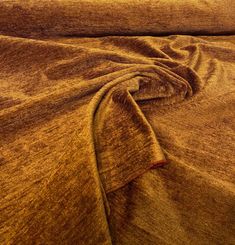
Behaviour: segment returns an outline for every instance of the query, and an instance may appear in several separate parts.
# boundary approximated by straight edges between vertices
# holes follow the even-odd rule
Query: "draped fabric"
[[[234,125],[235,38],[233,34],[235,25],[232,14],[235,9],[233,1],[175,1],[67,1],[1,1],[0,6],[0,208],[0,243],[5,244],[234,244],[235,240]],[[167,33],[172,35],[159,36]]]

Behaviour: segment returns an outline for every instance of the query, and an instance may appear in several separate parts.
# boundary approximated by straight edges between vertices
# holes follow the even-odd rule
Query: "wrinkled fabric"
[[[44,15],[54,10],[42,1],[39,5],[32,5],[33,23],[24,18],[13,29],[12,24],[23,12],[16,10],[19,15],[9,14],[9,22],[1,17],[7,13],[1,10],[0,22],[5,21],[10,25],[1,26],[0,49],[0,243],[5,244],[235,244],[234,138],[235,35],[209,36],[172,35],[162,37],[152,36],[122,36],[90,37],[62,36],[70,30],[63,19],[57,24],[65,33],[38,32],[36,20],[41,14],[33,9],[45,6]],[[229,15],[224,20],[224,31],[233,30],[232,22],[226,26]],[[2,1],[0,8],[12,6],[13,1]],[[19,1],[20,7],[27,9],[29,3]],[[206,29],[220,34],[220,30],[210,26]],[[77,20],[70,11],[70,18]],[[39,36],[31,36],[34,30]],[[50,23],[42,18],[43,23]],[[71,10],[72,2],[68,2]],[[65,1],[59,3],[67,5]]]

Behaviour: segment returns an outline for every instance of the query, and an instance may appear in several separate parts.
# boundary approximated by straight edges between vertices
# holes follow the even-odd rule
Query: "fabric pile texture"
[[[122,244],[126,245],[179,244],[222,244],[235,244],[235,114],[235,1],[231,0],[141,0],[39,0],[2,0],[0,6],[0,244]]]

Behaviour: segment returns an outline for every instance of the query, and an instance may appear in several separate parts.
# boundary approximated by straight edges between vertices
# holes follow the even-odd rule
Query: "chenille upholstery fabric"
[[[234,114],[235,104],[235,44],[234,1],[172,1],[64,1],[23,1],[1,1],[0,6],[0,208],[0,244],[177,244],[235,244],[235,174],[234,170],[235,152]]]
[[[26,37],[31,36],[35,37],[48,36],[76,36],[114,35],[143,35],[152,34],[156,35],[175,34],[226,34],[235,32],[234,21],[234,11],[235,5],[234,0],[135,0],[56,0],[2,0],[0,6],[0,33]]]

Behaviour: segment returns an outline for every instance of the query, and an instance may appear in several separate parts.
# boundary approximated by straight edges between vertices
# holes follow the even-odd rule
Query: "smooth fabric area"
[[[235,27],[231,13],[234,8],[233,1],[225,1],[223,6],[217,1],[178,1],[151,1],[149,13],[159,9],[151,7],[159,6],[164,10],[164,4],[171,6],[172,16],[168,19],[160,14],[158,18],[169,23],[166,33],[171,32],[180,34],[164,36],[123,36],[129,32],[142,34],[150,32],[162,34],[166,31],[154,29],[151,15],[141,15],[148,20],[141,28],[135,19],[142,14],[139,1],[129,1],[137,10],[126,8],[125,23],[129,23],[128,31],[115,28],[116,11],[124,5],[124,0],[112,2],[114,16],[97,14],[101,11],[109,11],[98,5],[107,6],[107,1],[81,1],[81,5],[100,10],[94,14],[104,17],[105,29],[100,19],[88,19],[89,8],[82,7],[88,22],[87,32],[78,32],[83,22],[77,16],[78,9],[72,7],[76,1],[59,1],[48,3],[42,1],[37,5],[32,1],[3,1],[0,5],[0,23],[6,23],[0,27],[0,145],[0,244],[179,244],[235,244],[235,175],[234,169],[235,135],[234,131],[235,87],[235,35],[215,35],[232,31]],[[57,13],[57,28],[45,16],[55,14],[53,3],[69,7]],[[110,36],[94,37],[78,37],[77,35],[108,34]],[[21,18],[26,8],[34,19]],[[214,36],[193,36],[189,34],[201,32]],[[204,19],[197,15],[197,8],[204,12]],[[180,21],[185,20],[193,25],[182,26]],[[175,13],[179,15],[175,22],[170,22]],[[222,19],[219,26],[215,19],[215,15]],[[202,2],[209,10],[201,8]],[[119,24],[124,27],[123,18]],[[189,35],[179,35],[187,31]],[[73,18],[73,25],[68,23]],[[187,18],[182,14],[187,12]]]
[[[182,34],[230,34],[235,33],[234,18],[235,3],[234,0],[113,0],[49,0],[42,0],[38,1],[34,0],[3,0],[0,4],[0,33],[4,34],[25,37],[60,36],[92,36],[115,35],[151,35]]]

